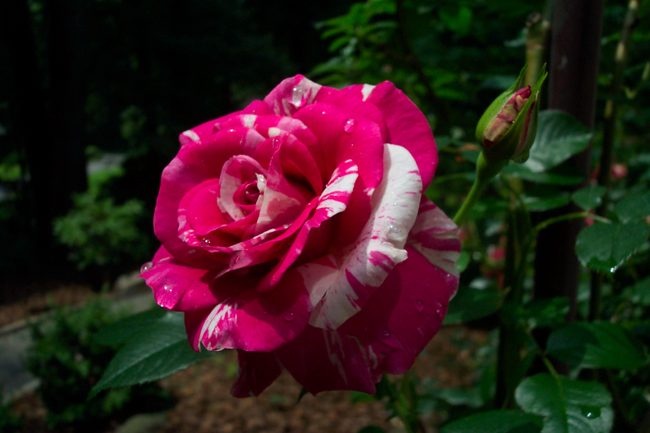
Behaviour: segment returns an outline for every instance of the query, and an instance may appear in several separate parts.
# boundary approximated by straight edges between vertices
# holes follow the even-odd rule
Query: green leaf
[[[604,272],[613,272],[640,248],[644,245],[650,232],[650,228],[644,223],[613,223],[609,224],[603,223],[597,223],[585,228],[579,233],[576,243],[576,254],[583,265],[597,271]]]
[[[549,299],[540,299],[532,301],[525,306],[525,316],[527,319],[530,328],[545,327],[553,327],[560,323],[563,323],[564,319],[569,311],[569,300],[565,297],[556,297]]]
[[[555,331],[550,335],[547,345],[547,353],[572,367],[587,368],[636,369],[647,363],[647,358],[638,343],[634,341],[624,328],[619,325],[606,322],[599,322],[595,323],[573,323]]]
[[[606,191],[606,187],[595,185],[591,185],[574,192],[572,196],[572,200],[580,207],[585,210],[589,210],[594,209],[600,205],[602,201],[602,198]]]
[[[144,311],[125,318],[103,328],[94,336],[95,341],[102,345],[113,346],[119,346],[124,344],[129,340],[134,337],[134,332],[148,334],[154,332],[160,321],[174,323],[183,326],[183,319],[181,314],[176,314],[170,313],[160,308],[156,307],[149,310]]]
[[[650,216],[650,191],[639,191],[628,195],[618,202],[614,208],[614,211],[620,221],[625,222],[637,221],[637,222],[641,221],[645,222],[645,218]]]
[[[525,165],[519,164],[510,164],[503,169],[501,173],[510,175],[532,182],[540,184],[557,185],[578,185],[583,181],[583,177],[563,174],[540,172],[542,173],[534,172]]]
[[[450,303],[447,315],[444,321],[444,325],[449,325],[462,323],[478,319],[489,315],[498,310],[502,302],[502,298],[496,288],[476,289],[468,287],[463,287],[458,290],[456,295]]]
[[[542,426],[542,419],[538,416],[525,413],[518,410],[492,410],[471,415],[451,422],[442,427],[440,431],[442,433],[537,433],[541,432]]]
[[[611,397],[605,387],[597,382],[589,382],[574,380],[561,376],[554,376],[544,373],[527,378],[519,384],[515,392],[515,399],[518,405],[526,412],[544,417],[544,425],[542,433],[609,433],[613,423],[613,411],[611,407]]]
[[[138,384],[159,379],[169,375],[209,356],[210,352],[195,352],[189,347],[181,313],[164,312],[160,315],[156,315],[152,311],[132,317],[125,323],[130,323],[136,331],[126,340],[124,345],[116,354],[109,364],[101,378],[91,391],[90,398],[103,389]],[[124,341],[124,337],[121,333],[124,328],[116,327],[116,337],[113,341]],[[138,327],[138,323],[143,323],[142,327]],[[110,342],[111,337],[104,337]]]
[[[529,211],[534,211],[538,212],[545,211],[561,207],[569,203],[570,199],[568,194],[562,194],[560,193],[550,197],[540,197],[524,196],[524,203]]]
[[[634,304],[639,305],[650,305],[650,277],[637,282],[633,286],[629,287],[625,290],[625,294],[628,299]]]
[[[543,172],[558,165],[574,155],[586,149],[592,137],[590,130],[572,116],[562,111],[547,110],[539,112],[537,135],[531,149],[529,158],[524,165],[534,172]]]

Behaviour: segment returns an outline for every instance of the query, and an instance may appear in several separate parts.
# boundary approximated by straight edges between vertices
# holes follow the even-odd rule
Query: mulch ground
[[[328,392],[315,396],[307,395],[298,401],[300,387],[286,373],[258,398],[236,399],[230,396],[229,389],[236,375],[236,362],[234,353],[225,352],[163,380],[161,385],[177,398],[177,404],[166,414],[166,424],[155,431],[162,433],[312,433],[318,432],[355,433],[365,426],[376,425],[391,433],[404,432],[398,420],[389,418],[382,402],[368,399],[353,399],[354,394],[345,392]],[[421,378],[429,378],[446,387],[470,386],[475,380],[477,352],[488,341],[485,333],[456,327],[442,330],[419,357],[414,368],[415,374]],[[13,311],[14,318],[29,313],[37,306],[56,303],[81,302],[93,295],[89,289],[72,286],[51,291],[41,299],[23,300],[24,306],[0,305],[0,319],[4,311]],[[23,432],[48,432],[44,422],[45,410],[36,393],[30,393],[12,403],[13,411],[23,419]],[[441,414],[434,414],[425,420],[430,432],[436,432],[434,426],[442,421]]]
[[[88,285],[55,281],[43,281],[20,284],[9,282],[0,283],[0,292],[2,296],[0,303],[0,327],[49,311],[56,305],[64,305],[69,306],[80,305],[95,294]]]

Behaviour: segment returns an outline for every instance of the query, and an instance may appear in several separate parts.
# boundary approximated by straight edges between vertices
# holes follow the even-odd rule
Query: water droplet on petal
[[[303,98],[304,92],[302,88],[298,87],[294,87],[292,90],[292,98],[291,103],[294,107],[298,108],[302,106],[303,102]]]
[[[212,241],[208,238],[202,238],[201,240],[201,244],[205,246],[210,246],[212,245]]]
[[[168,293],[172,292],[173,288],[174,287],[170,284],[164,284],[163,287],[163,291],[168,292]]]
[[[437,301],[434,305],[434,311],[436,315],[437,316],[441,318],[443,314],[443,305],[438,302]]]
[[[423,301],[418,299],[418,300],[415,301],[415,307],[418,312],[423,312],[424,308],[424,304]]]
[[[348,133],[353,129],[355,122],[355,120],[353,119],[348,119],[345,123],[343,129],[346,133]]]
[[[152,269],[153,265],[154,264],[150,261],[143,264],[140,269],[140,273],[142,274],[147,272]]]
[[[383,336],[385,338],[389,338],[391,335],[392,334],[388,331],[384,331]]]
[[[284,315],[284,320],[288,321],[292,321],[294,319],[295,315],[293,312],[289,312]]]

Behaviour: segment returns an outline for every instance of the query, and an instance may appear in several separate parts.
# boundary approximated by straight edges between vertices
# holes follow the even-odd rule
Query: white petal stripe
[[[381,285],[394,266],[407,258],[407,254],[404,248],[408,235],[416,220],[422,189],[422,184],[416,163],[411,154],[403,147],[387,143],[384,147],[384,175],[382,182],[373,195],[372,206],[373,210],[354,247],[340,256],[331,255],[320,264],[305,265],[299,268],[310,294],[310,299],[314,309],[310,318],[310,324],[325,329],[335,329],[361,309],[360,303],[369,293],[358,293],[357,290],[368,292]]]

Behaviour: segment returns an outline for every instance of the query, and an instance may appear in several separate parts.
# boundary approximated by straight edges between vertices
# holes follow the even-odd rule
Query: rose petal
[[[190,267],[177,263],[165,248],[160,247],[151,264],[144,267],[141,275],[152,290],[157,304],[164,308],[181,311],[197,310],[214,305],[217,299],[209,286],[203,279],[206,273],[205,269]]]
[[[377,106],[383,115],[388,132],[388,141],[406,148],[417,162],[422,181],[425,186],[429,184],[434,175],[438,160],[436,144],[429,123],[424,115],[413,102],[399,89],[389,82],[383,82],[369,91],[366,97],[366,101]]]
[[[219,300],[211,310],[194,313],[194,317],[187,328],[190,339],[197,351],[199,342],[208,350],[239,349],[247,351],[257,351],[264,352],[274,350],[297,337],[305,328],[309,313],[307,293],[301,279],[288,276],[282,286],[271,292],[264,294],[248,289],[256,285],[252,275],[237,275],[227,274],[211,283]]]
[[[222,167],[219,179],[220,190],[218,204],[224,213],[227,213],[235,221],[244,217],[244,212],[241,208],[235,201],[235,193],[242,184],[256,180],[258,175],[266,178],[266,170],[254,159],[246,155],[235,155],[226,161]],[[261,196],[264,191],[260,191]]]
[[[160,188],[154,213],[154,230],[158,238],[168,251],[176,258],[185,261],[196,260],[197,255],[191,256],[190,251],[196,248],[185,243],[178,237],[179,231],[178,211],[181,200],[192,188],[206,180],[217,178],[221,167],[233,154],[248,154],[254,149],[254,143],[247,141],[249,136],[247,129],[230,129],[210,135],[202,135],[200,144],[191,141],[182,146],[178,154],[163,171]],[[204,257],[203,252],[198,253]]]
[[[341,257],[333,255],[297,268],[298,272],[302,275],[310,292],[310,302],[314,308],[309,323],[316,327],[327,329],[335,329],[361,309],[367,299],[377,287],[381,285],[393,267],[407,257],[404,247],[409,233],[416,219],[422,188],[417,166],[411,155],[402,147],[387,143],[384,155],[384,166],[386,170],[383,181],[373,196],[373,211],[357,242],[356,246]]]
[[[346,160],[337,167],[330,180],[318,199],[316,207],[310,218],[303,224],[291,245],[282,257],[278,264],[263,280],[258,287],[261,290],[266,290],[278,284],[284,274],[298,259],[306,245],[313,230],[318,229],[325,221],[342,212],[346,209],[358,177],[358,167],[352,160]]]
[[[425,198],[421,202],[418,216],[414,226],[409,236],[408,244],[421,253],[432,264],[452,275],[457,276],[459,273],[456,264],[460,254],[461,245],[459,237],[459,229],[449,217],[440,209],[436,205]]]
[[[329,390],[354,390],[370,393],[375,393],[375,380],[370,371],[369,364],[363,349],[355,338],[343,336],[336,332],[316,328],[308,326],[305,331],[295,340],[280,349],[277,353],[281,363],[287,370],[305,389],[313,394]]]
[[[366,348],[373,372],[377,378],[384,372],[397,374],[402,373],[411,367],[416,357],[439,329],[447,309],[448,303],[458,286],[458,277],[430,264],[426,258],[411,246],[407,248],[409,258],[396,266],[379,289],[372,296],[361,311],[338,329],[340,334],[354,337]]]
[[[274,353],[246,352],[241,350],[237,352],[238,356],[239,373],[237,378],[231,389],[232,396],[241,397],[257,396],[267,388],[281,373],[282,369]]]
[[[313,82],[301,75],[296,76],[285,79],[266,96],[264,100],[273,110],[277,114],[290,116],[302,107],[311,103],[322,86]]]

